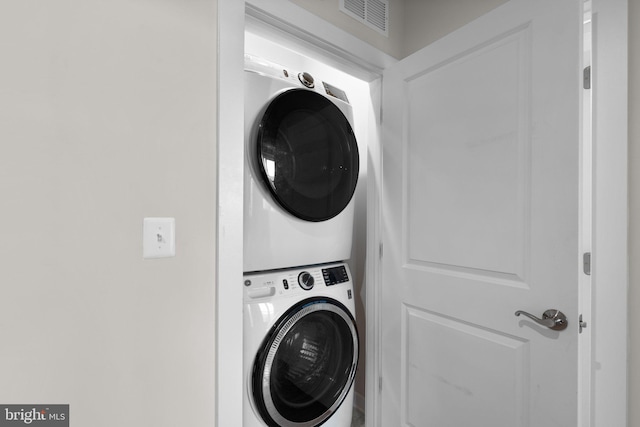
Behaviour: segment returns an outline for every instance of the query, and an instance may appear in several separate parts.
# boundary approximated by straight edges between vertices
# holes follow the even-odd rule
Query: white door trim
[[[594,223],[592,275],[593,279],[592,358],[592,426],[627,426],[628,392],[620,399],[620,390],[627,390],[627,339],[628,331],[627,300],[628,278],[628,252],[627,245],[628,233],[628,122],[627,101],[628,93],[628,0],[593,0],[594,62],[593,71],[594,141]]]
[[[217,100],[210,100],[217,103],[217,137],[216,146],[217,194],[213,195],[217,209],[215,277],[215,313],[216,337],[215,384],[215,417],[217,426],[242,426],[242,394],[244,390],[242,375],[243,291],[242,287],[243,227],[244,123],[243,69],[244,65],[244,2],[222,0],[217,2],[218,53],[217,62]]]
[[[594,177],[593,318],[589,324],[593,339],[592,425],[627,426],[627,400],[619,398],[619,390],[627,388],[627,298],[628,276],[627,243],[627,144],[627,20],[628,0],[593,0],[595,41],[594,52]],[[245,10],[244,3],[218,0],[218,170],[218,218],[216,264],[216,355],[216,418],[218,426],[241,425],[243,383],[241,362],[242,346],[242,292],[234,283],[240,283],[242,275],[242,147],[235,142],[242,139],[242,60]],[[379,84],[376,78],[394,59],[303,9],[285,0],[246,0],[251,15],[284,32],[292,35],[337,62],[361,72],[360,78],[367,74],[375,89]],[[367,319],[376,319],[379,269],[378,247],[380,223],[377,195],[380,160],[378,148],[374,143],[370,157],[371,178],[368,192],[371,223],[368,227],[367,282]],[[369,420],[376,419],[378,373],[377,324],[370,321],[367,325],[367,416]]]

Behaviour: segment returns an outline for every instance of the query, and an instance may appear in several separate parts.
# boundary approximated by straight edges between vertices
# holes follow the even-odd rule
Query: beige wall
[[[212,426],[214,422],[214,354],[215,144],[216,0],[55,0],[5,0],[0,3],[0,208],[1,228],[0,255],[0,403],[70,403],[71,425],[96,427],[185,426]],[[142,221],[145,216],[175,216],[177,227],[177,257],[169,259],[142,260]]]
[[[404,17],[404,6],[405,0],[389,0],[389,11],[388,15],[389,21],[389,36],[387,37],[359,22],[339,10],[339,0],[289,0],[342,29],[361,39],[391,56],[398,58],[403,57]]]
[[[481,1],[473,0],[389,0],[389,38],[358,22],[339,10],[339,0],[289,0],[295,3],[392,56],[396,58],[401,58],[405,57],[507,1],[508,0],[485,0]]]
[[[507,1],[508,0],[458,0],[454,1],[448,0],[404,0],[405,4],[404,38],[403,49],[403,56],[407,56],[441,38],[456,29],[461,27]]]
[[[640,399],[640,315],[638,311],[640,307],[640,167],[640,85],[637,78],[640,73],[640,2],[629,0],[629,7],[629,120],[629,151],[630,231],[629,237],[630,247],[630,281],[629,304],[630,327],[629,336],[630,340],[629,405],[629,427],[640,427],[640,408],[637,403]]]

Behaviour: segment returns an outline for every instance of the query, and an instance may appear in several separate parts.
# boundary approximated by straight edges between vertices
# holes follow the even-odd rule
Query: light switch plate
[[[175,218],[144,218],[143,225],[143,258],[154,258],[175,257]]]

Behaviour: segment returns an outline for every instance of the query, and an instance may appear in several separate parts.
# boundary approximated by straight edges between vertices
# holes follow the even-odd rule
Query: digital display
[[[334,97],[339,99],[348,103],[350,101],[348,101],[346,93],[342,90],[336,87],[325,82],[323,82],[323,85],[327,94]]]
[[[341,283],[348,282],[349,280],[348,274],[346,268],[342,266],[337,267],[322,269],[323,277],[326,285],[330,286]]]

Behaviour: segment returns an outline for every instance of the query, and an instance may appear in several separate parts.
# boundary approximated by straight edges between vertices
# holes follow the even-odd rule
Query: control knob
[[[313,288],[314,284],[314,280],[313,276],[309,273],[305,271],[301,272],[298,277],[298,282],[300,286],[301,287],[305,290],[309,290]]]
[[[310,74],[306,72],[298,73],[298,77],[301,83],[305,86],[309,88],[313,88],[315,86],[314,79]]]

